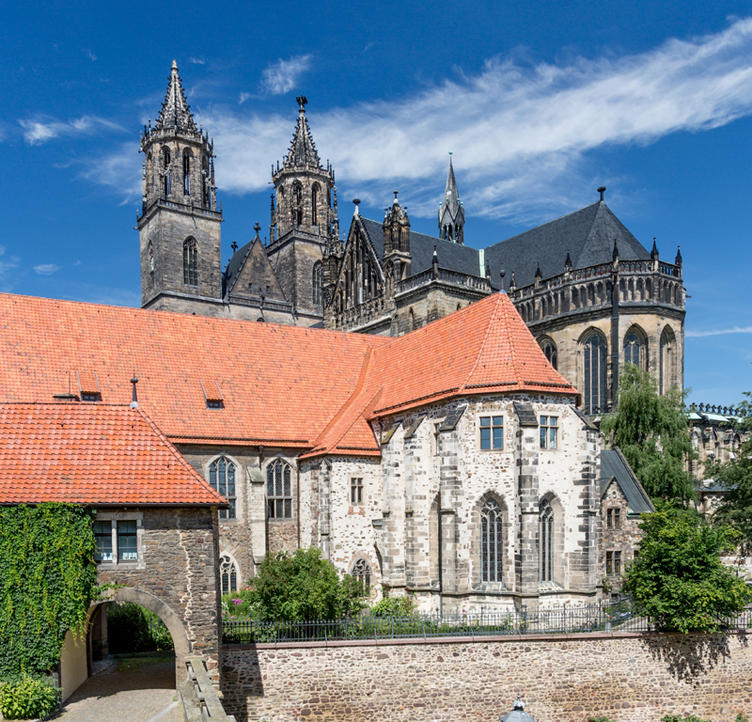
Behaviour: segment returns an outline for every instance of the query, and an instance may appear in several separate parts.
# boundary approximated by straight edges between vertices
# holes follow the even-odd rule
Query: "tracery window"
[[[361,558],[355,562],[352,568],[351,575],[359,584],[362,596],[367,596],[370,594],[371,586],[371,571],[370,566],[366,560]]]
[[[185,240],[183,247],[183,258],[184,284],[189,285],[198,285],[198,248],[196,240],[192,237]]]
[[[209,163],[208,159],[205,155],[202,159],[202,173],[203,205],[208,208],[210,205],[210,194]]]
[[[606,342],[601,334],[594,332],[584,342],[584,389],[584,409],[586,414],[603,413],[606,409]]]
[[[299,227],[303,222],[303,202],[302,185],[298,182],[296,182],[293,187],[293,201],[294,207],[293,211],[294,215],[294,224]]]
[[[162,162],[164,182],[164,193],[165,197],[169,196],[171,192],[171,185],[172,175],[170,170],[171,156],[169,148],[163,145],[162,150]]]
[[[230,509],[221,509],[219,513],[220,519],[232,519],[236,518],[236,491],[235,487],[236,467],[232,461],[225,457],[221,456],[212,462],[209,469],[209,482],[213,489],[226,498],[230,505]]]
[[[540,504],[539,521],[539,577],[540,581],[553,581],[553,560],[554,514],[550,501],[545,500]]]
[[[238,579],[237,568],[234,562],[227,554],[220,557],[220,574],[222,595],[237,591],[238,587],[237,580]]]
[[[556,370],[558,367],[557,348],[553,341],[549,339],[543,339],[541,342],[541,347],[547,359]]]
[[[312,205],[311,214],[311,222],[314,226],[318,225],[317,210],[319,191],[319,185],[316,183],[314,183],[311,193],[311,201]]]
[[[312,278],[312,296],[313,304],[317,305],[322,303],[322,266],[321,262],[316,262],[313,267]]]
[[[502,582],[503,560],[503,524],[502,509],[499,503],[490,497],[485,502],[481,512],[481,527],[480,552],[481,582]]]
[[[623,342],[624,358],[624,364],[631,363],[642,369],[646,368],[646,347],[644,339],[636,330],[630,330],[625,337]]]
[[[267,490],[268,518],[273,519],[292,519],[291,466],[278,458],[267,466]]]
[[[183,154],[183,189],[184,195],[190,195],[191,190],[190,186],[191,154],[190,150],[186,149]]]

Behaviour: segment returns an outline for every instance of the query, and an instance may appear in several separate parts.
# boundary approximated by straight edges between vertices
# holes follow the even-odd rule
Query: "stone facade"
[[[654,722],[667,714],[693,714],[713,722],[732,722],[738,713],[752,712],[750,673],[752,650],[743,636],[642,635],[617,634],[612,635],[586,634],[560,638],[531,636],[482,639],[401,640],[397,643],[331,642],[327,644],[230,646],[224,648],[222,681],[225,708],[240,721],[264,719],[273,722],[292,720],[360,720],[367,719],[419,721],[492,720],[509,711],[518,693],[525,699],[527,712],[539,722],[586,722],[590,717],[607,716],[619,722]]]
[[[632,514],[625,496],[616,481],[612,481],[603,494],[600,509],[600,520],[602,531],[601,557],[600,561],[604,580],[614,594],[619,591],[622,575],[628,564],[634,559],[641,534],[639,527],[639,515]]]

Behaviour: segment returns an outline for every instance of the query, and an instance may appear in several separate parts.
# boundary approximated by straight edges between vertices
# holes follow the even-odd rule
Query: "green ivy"
[[[70,629],[76,634],[84,634],[88,608],[96,593],[95,542],[92,523],[94,514],[92,510],[68,504],[45,503],[33,506],[0,507],[0,660],[0,679],[14,679],[20,676],[40,676],[46,674],[58,663],[66,631]]]

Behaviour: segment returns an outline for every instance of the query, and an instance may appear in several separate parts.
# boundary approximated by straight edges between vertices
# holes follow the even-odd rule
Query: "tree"
[[[641,522],[642,538],[637,556],[625,575],[624,590],[631,595],[640,611],[651,619],[661,630],[692,631],[716,631],[723,627],[723,619],[742,610],[752,595],[744,581],[729,567],[723,564],[720,556],[735,547],[737,533],[729,528],[708,523],[698,512],[662,504],[656,512],[644,515]]]
[[[717,463],[709,467],[708,471],[713,478],[727,489],[715,511],[714,518],[717,523],[731,526],[739,532],[740,551],[744,554],[752,554],[752,433],[742,443],[735,458],[724,464]],[[743,416],[740,426],[743,431],[752,431],[752,393],[746,392],[747,400],[740,404],[739,408]]]
[[[661,498],[685,505],[695,497],[691,476],[687,470],[686,462],[694,455],[688,431],[688,424],[681,392],[675,387],[663,396],[658,394],[655,380],[647,373],[632,364],[627,364],[620,377],[617,411],[602,418],[601,429],[612,444],[619,447],[648,494],[654,499]]]
[[[355,615],[362,607],[360,584],[348,574],[340,579],[336,569],[330,562],[321,558],[320,551],[316,549],[298,549],[293,556],[283,552],[266,556],[250,586],[248,594],[253,618],[265,621],[298,621],[320,619],[335,619]]]

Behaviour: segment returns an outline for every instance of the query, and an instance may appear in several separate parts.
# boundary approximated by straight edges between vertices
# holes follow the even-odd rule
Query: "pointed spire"
[[[297,100],[299,108],[298,120],[289,151],[283,162],[283,168],[312,167],[323,170],[306,118],[305,107],[308,102],[306,96],[298,96]]]
[[[613,261],[616,262],[619,260],[619,252],[616,240],[614,240],[614,244],[613,248],[612,257]]]
[[[462,244],[463,240],[464,212],[457,185],[453,168],[452,153],[449,152],[449,166],[444,195],[442,202],[439,207],[438,216],[439,234],[441,238]]]
[[[566,256],[565,263],[565,269],[570,271],[572,267],[572,263],[569,251],[568,251]]]
[[[173,60],[165,98],[155,125],[155,129],[174,128],[199,135],[199,131],[195,123],[185,96],[176,61]]]
[[[653,243],[651,253],[651,260],[658,260],[659,256],[659,253],[657,247],[656,239],[657,238],[653,237]]]
[[[538,262],[537,267],[535,273],[535,278],[536,282],[538,282],[543,279],[542,278],[542,273],[540,268],[540,264]]]
[[[683,261],[682,256],[680,250],[680,246],[677,246],[677,251],[675,259],[675,265],[680,266],[682,265]]]
[[[439,276],[439,262],[438,258],[437,247],[434,243],[434,247],[432,259],[432,274],[434,279],[437,279]]]

